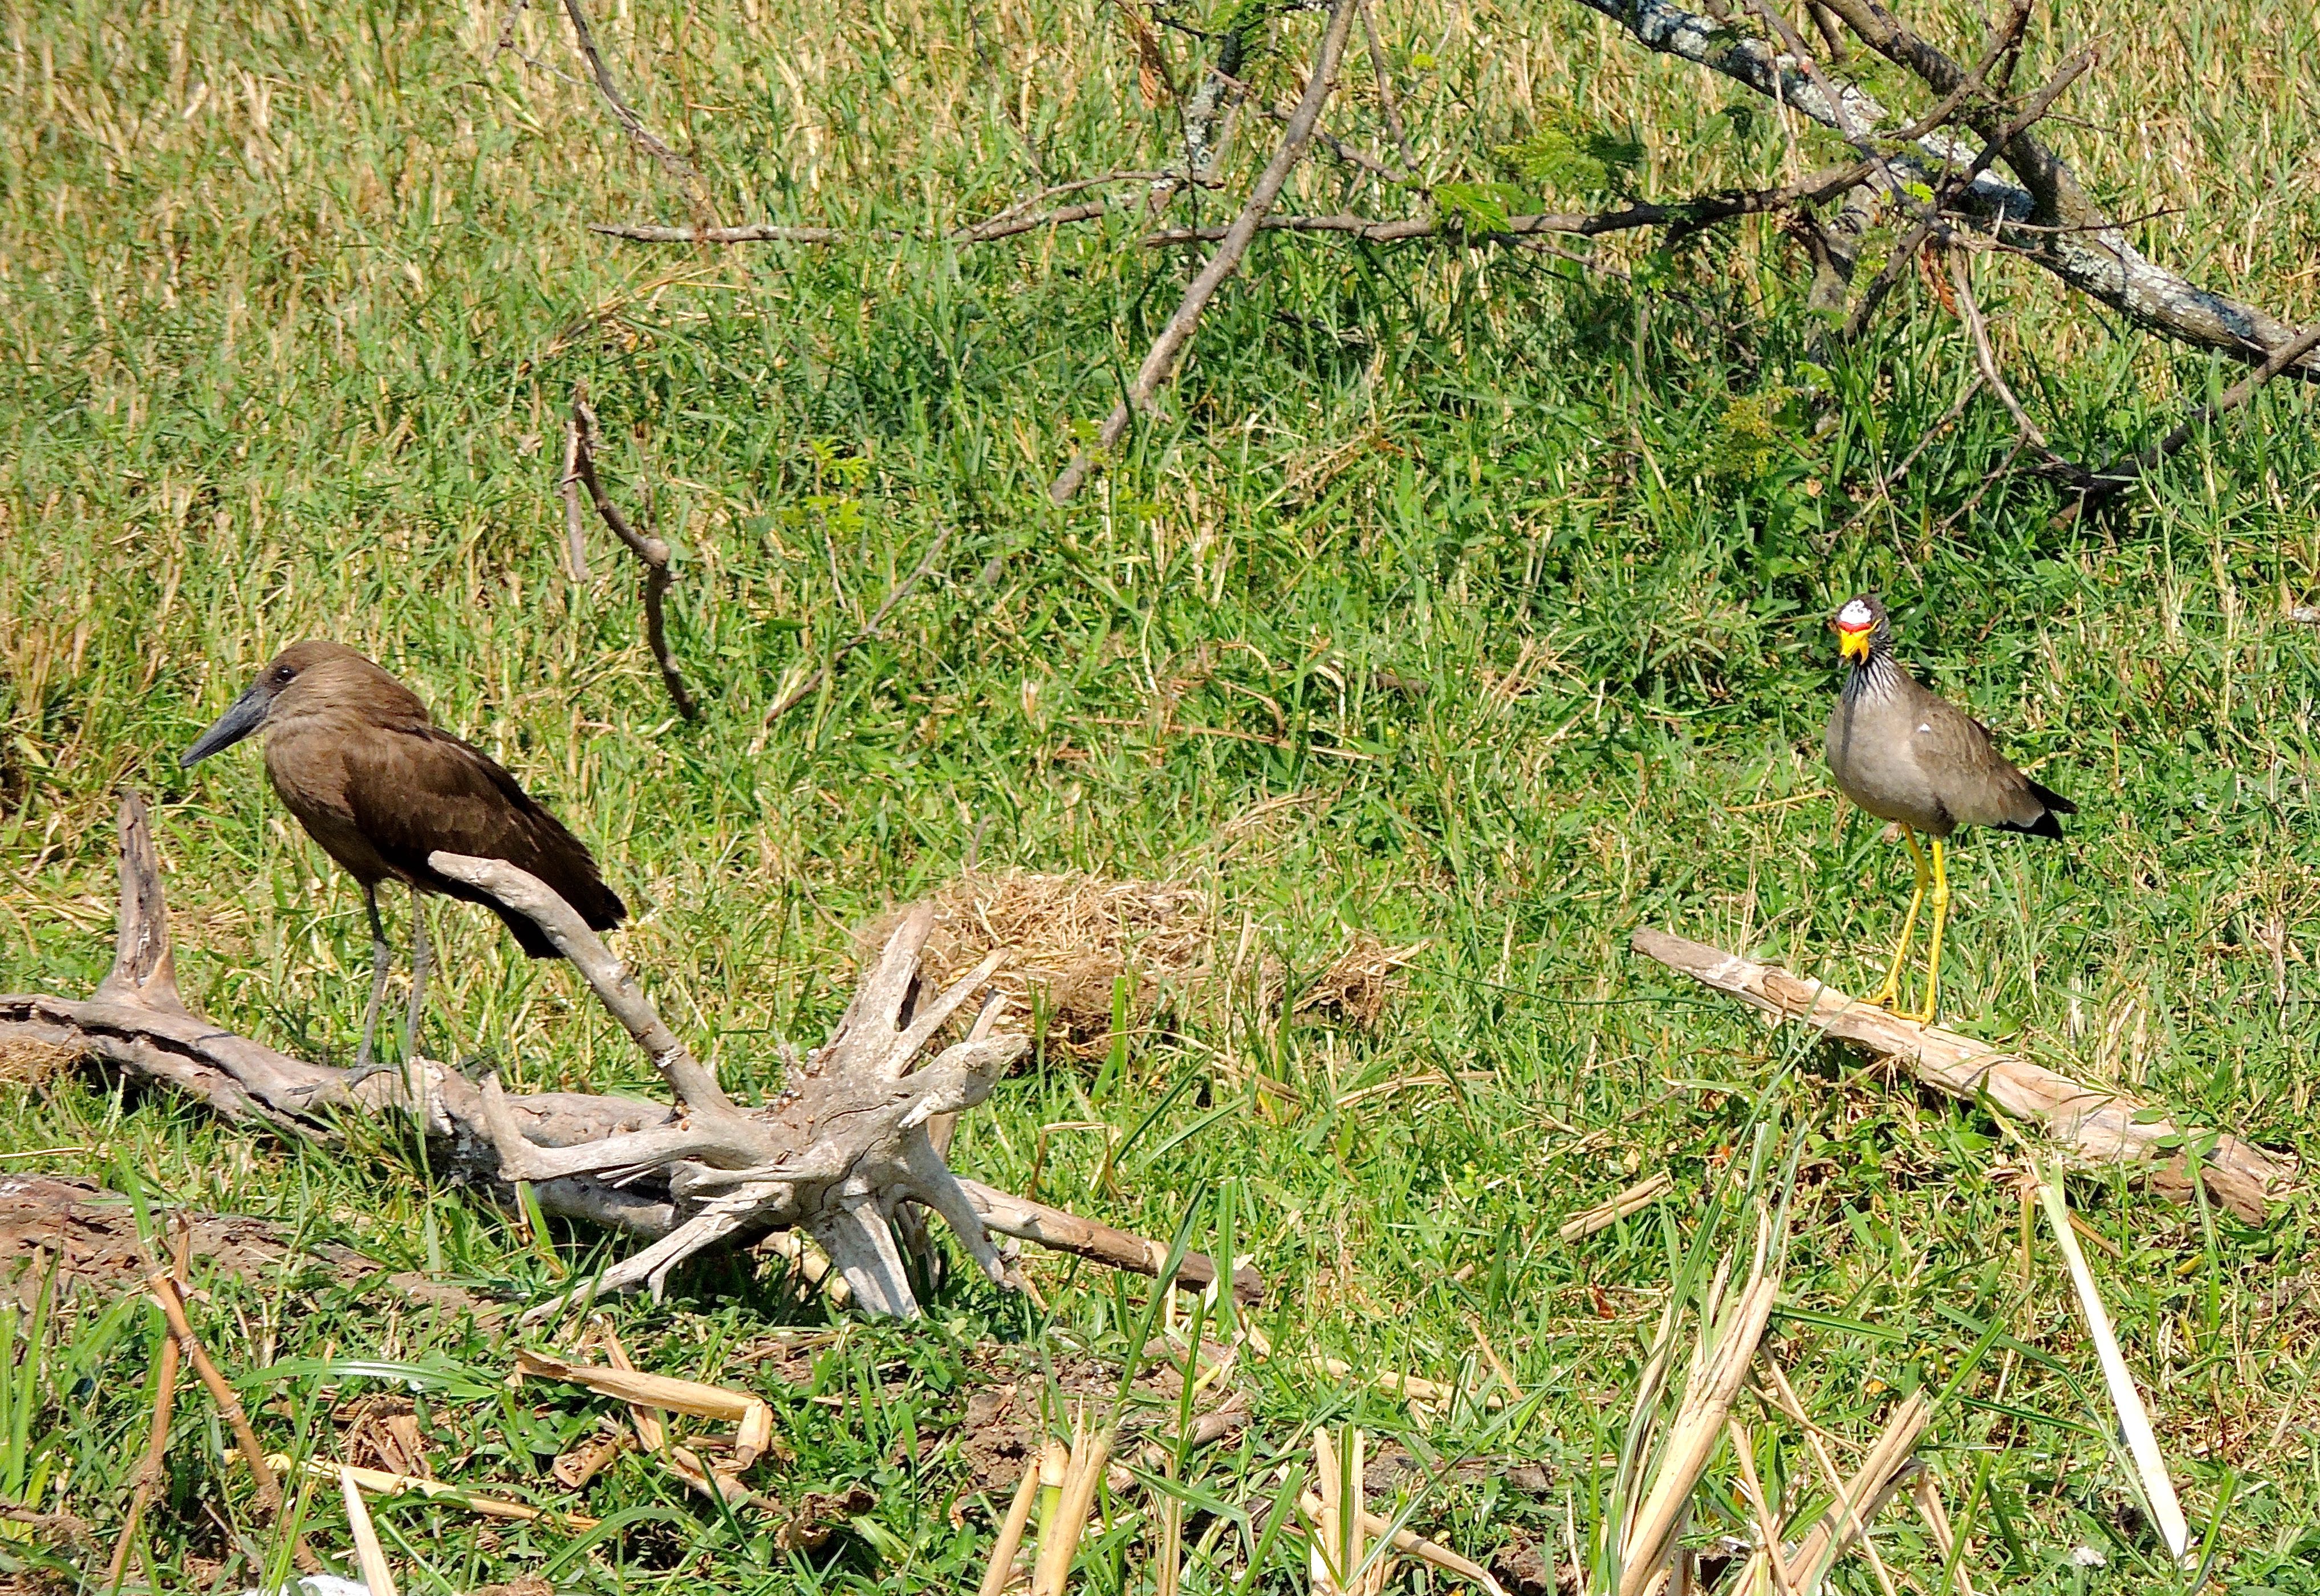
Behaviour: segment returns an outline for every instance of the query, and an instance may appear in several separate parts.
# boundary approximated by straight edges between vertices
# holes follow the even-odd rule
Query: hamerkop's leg
[[[1914,929],[1927,892],[1929,875],[1926,857],[1916,840],[1913,831],[1904,826],[1901,834],[1912,855],[1916,868],[1915,889],[1885,981],[1871,1002],[1877,1006],[1891,1008],[1898,997],[1899,984],[1914,934]]]
[[[368,1073],[371,1066],[376,1024],[388,978],[390,952],[376,900],[375,884],[364,884],[363,892],[372,938],[373,981],[364,1019],[356,1067],[358,1073]]]
[[[403,1052],[405,1062],[417,1056],[417,1041],[430,959],[430,953],[424,923],[424,913],[418,887],[412,888],[412,908],[413,932],[412,986],[407,1013]]]

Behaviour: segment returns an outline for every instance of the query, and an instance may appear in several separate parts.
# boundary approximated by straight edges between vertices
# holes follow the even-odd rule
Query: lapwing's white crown
[[[1848,629],[1857,629],[1870,626],[1873,618],[1868,604],[1861,599],[1856,598],[1848,602],[1840,611],[1836,618],[1838,624]]]

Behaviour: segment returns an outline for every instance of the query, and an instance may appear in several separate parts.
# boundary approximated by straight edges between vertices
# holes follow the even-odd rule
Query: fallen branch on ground
[[[594,456],[600,434],[596,419],[582,391],[575,388],[573,400],[571,437],[563,486],[567,501],[567,531],[575,575],[585,577],[585,561],[575,522],[578,517],[570,491],[574,479],[585,487],[601,518],[645,567],[643,603],[647,639],[671,701],[684,719],[698,719],[698,706],[685,684],[666,637],[664,599],[674,580],[669,569],[671,551],[662,538],[638,532],[607,494],[595,469]]]
[[[259,1120],[304,1140],[332,1140],[331,1108],[407,1108],[423,1127],[437,1176],[502,1188],[528,1180],[540,1209],[650,1238],[653,1243],[574,1294],[659,1287],[686,1257],[774,1229],[803,1229],[827,1251],[865,1310],[909,1316],[918,1310],[889,1227],[900,1204],[916,1202],[940,1213],[991,1279],[1013,1278],[989,1234],[1018,1236],[1137,1272],[1155,1274],[1166,1253],[1151,1241],[959,1180],[929,1140],[929,1120],[978,1104],[1029,1038],[992,1033],[996,1007],[988,1005],[969,1036],[923,1065],[916,1057],[997,968],[997,955],[939,994],[922,980],[918,957],[935,920],[925,903],[906,912],[877,957],[866,963],[854,1000],[827,1045],[790,1064],[783,1093],[762,1108],[738,1106],[667,1029],[633,979],[566,904],[531,877],[499,862],[435,854],[430,866],[481,890],[539,924],[650,1058],[675,1103],[555,1092],[512,1096],[429,1060],[412,1060],[403,1080],[376,1075],[348,1090],[345,1072],[288,1056],[187,1011],[177,991],[161,878],[142,800],[126,794],[120,821],[122,893],[114,966],[90,999],[0,995],[0,1039],[73,1048],[140,1079],[187,1090],[231,1120]],[[1173,1283],[1197,1292],[1216,1279],[1214,1264],[1189,1254]],[[1243,1270],[1234,1288],[1246,1301],[1262,1297],[1262,1280]]]
[[[1983,171],[1956,196],[1960,220],[2148,331],[2259,365],[2293,340],[2295,331],[2259,306],[2202,287],[2145,258],[2089,202],[2068,168],[2025,130],[2007,140],[2001,157],[2025,185],[2017,187]],[[1681,57],[1726,76],[1830,129],[1883,133],[1896,120],[1878,100],[1850,82],[1805,71],[1796,58],[1667,0],[1578,0],[1618,23],[1649,50]],[[1949,95],[1968,78],[1964,69],[1907,30],[1876,0],[1829,0],[1829,8],[1874,48],[1917,75],[1937,94]],[[1910,140],[1916,150],[1886,157],[1902,180],[1937,188],[1944,171],[1969,165],[1975,153],[1944,128],[1932,128]],[[1960,113],[1985,138],[2006,130],[1996,109],[1968,97]],[[2306,379],[2320,379],[2320,357],[2306,349],[2287,369]]]
[[[925,241],[975,244],[1016,236],[1046,227],[1093,220],[1112,213],[1112,207],[1101,199],[1040,211],[1036,208],[1047,200],[1113,184],[1143,183],[1182,184],[1183,174],[1125,169],[1056,183],[983,220],[925,236],[890,229],[862,229],[772,223],[681,227],[637,223],[589,223],[590,232],[639,242],[738,244],[759,242],[834,245],[855,241],[901,241],[921,236]],[[1195,186],[1213,186],[1213,178],[1194,178]]]
[[[1434,214],[1402,218],[1374,218],[1348,213],[1267,216],[1257,223],[1258,230],[1344,234],[1369,242],[1391,242],[1436,237],[1468,243],[1518,241],[1541,234],[1563,234],[1590,237],[1657,226],[1684,232],[1742,216],[1788,209],[1799,204],[1832,197],[1859,185],[1870,173],[1866,162],[1821,168],[1790,184],[1770,189],[1729,191],[1668,204],[1641,203],[1600,213],[1548,213],[1509,215],[1500,227],[1473,228],[1464,216]],[[1165,230],[1140,240],[1145,248],[1168,247],[1223,239],[1230,230],[1218,226]]]
[[[1847,996],[1825,984],[1657,929],[1645,927],[1632,937],[1634,950],[1782,1020],[1798,1020],[1907,1068],[1923,1084],[1965,1102],[1986,1101],[2007,1114],[2038,1125],[2078,1158],[2092,1165],[2147,1165],[2158,1190],[2179,1199],[2190,1192],[2180,1128],[2125,1093],[2087,1087],[2029,1060],[1938,1027],[1925,1027]],[[2270,1154],[2220,1133],[2199,1164],[2198,1175],[2211,1196],[2252,1224],[2266,1218],[2271,1192],[2290,1172]]]

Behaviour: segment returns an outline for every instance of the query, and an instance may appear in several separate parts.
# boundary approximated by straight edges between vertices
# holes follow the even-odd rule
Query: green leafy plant
[[[1613,131],[1563,106],[1552,109],[1523,141],[1494,149],[1495,156],[1521,180],[1544,192],[1592,199],[1605,197],[1633,198],[1646,151],[1631,131]]]

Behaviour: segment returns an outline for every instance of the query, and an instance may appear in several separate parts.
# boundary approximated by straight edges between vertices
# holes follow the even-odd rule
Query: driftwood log
[[[1815,980],[1655,929],[1644,928],[1632,937],[1634,950],[1781,1020],[1794,1020],[1908,1069],[1920,1083],[1965,1101],[1984,1101],[2010,1117],[2038,1126],[2082,1164],[2144,1165],[2157,1189],[2180,1200],[2192,1192],[2182,1145],[2190,1138],[2171,1120],[2125,1093],[2083,1085],[2057,1072],[1964,1035],[1906,1020]],[[2272,1194],[2291,1174],[2279,1159],[2237,1138],[2219,1134],[2199,1163],[2198,1175],[2210,1196],[2252,1224],[2265,1219]]]
[[[984,985],[1000,955],[938,993],[923,982],[918,961],[935,919],[925,903],[910,910],[863,974],[854,999],[827,1044],[802,1056],[787,1050],[784,1091],[761,1108],[738,1106],[662,1020],[640,988],[571,908],[532,876],[498,861],[435,853],[430,867],[475,886],[537,923],[649,1057],[675,1102],[565,1093],[507,1094],[492,1075],[478,1084],[432,1060],[346,1087],[347,1072],[286,1055],[188,1011],[177,989],[160,872],[143,801],[125,794],[120,816],[121,893],[114,966],[89,999],[0,995],[0,1038],[61,1046],[144,1080],[187,1091],[231,1120],[262,1122],[293,1138],[332,1139],[340,1112],[403,1109],[418,1116],[430,1142],[432,1168],[461,1183],[502,1189],[526,1181],[541,1209],[644,1237],[649,1244],[573,1294],[660,1288],[679,1263],[711,1247],[793,1228],[813,1237],[844,1276],[860,1307],[905,1316],[919,1308],[893,1232],[912,1203],[939,1213],[991,1280],[1015,1278],[991,1234],[1022,1238],[1150,1276],[1160,1273],[1168,1249],[1155,1242],[956,1176],[930,1131],[983,1100],[1028,1038],[994,1032],[998,1004],[987,1002],[968,1034],[921,1065],[917,1058]],[[1217,1279],[1211,1260],[1188,1253],[1175,1275],[1179,1289],[1203,1291]],[[1243,1267],[1232,1285],[1244,1302],[1262,1300],[1262,1278]]]

